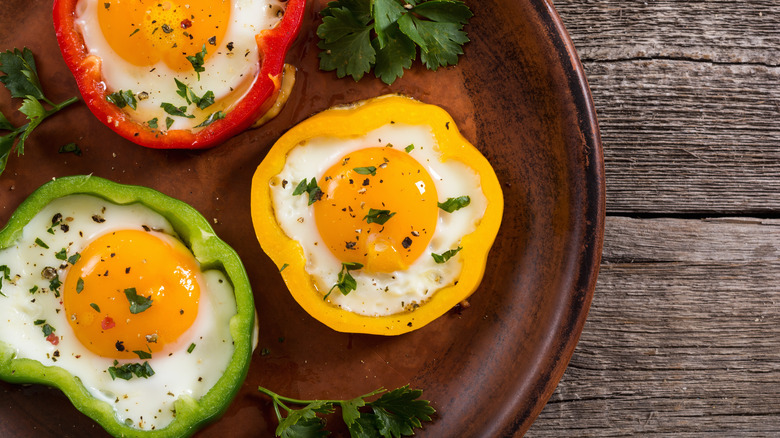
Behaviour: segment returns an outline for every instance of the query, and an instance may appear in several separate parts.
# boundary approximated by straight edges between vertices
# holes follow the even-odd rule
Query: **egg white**
[[[328,299],[339,307],[358,314],[370,316],[390,315],[413,309],[427,300],[438,290],[455,282],[463,266],[458,253],[444,264],[437,264],[430,253],[439,254],[458,247],[462,237],[474,231],[487,208],[487,200],[481,189],[479,176],[464,163],[454,160],[442,161],[438,145],[429,126],[396,124],[387,125],[359,137],[349,138],[313,138],[291,150],[286,157],[285,168],[270,181],[271,196],[277,221],[288,236],[302,245],[306,260],[306,271],[312,276],[316,288],[324,295],[336,284],[342,266],[340,260],[332,254],[322,239],[316,225],[313,208],[309,206],[307,195],[292,196],[294,189],[301,180],[315,177],[320,180],[325,171],[350,152],[374,145],[403,149],[410,145],[415,146],[409,153],[428,171],[435,184],[439,203],[453,197],[470,196],[471,203],[466,207],[450,214],[440,209],[435,232],[424,252],[404,271],[385,273],[350,272],[357,282],[357,289],[344,296],[336,289]]]
[[[215,110],[211,108],[200,110],[193,104],[189,105],[176,92],[175,78],[186,84],[199,96],[211,90],[217,101],[227,96],[236,89],[246,88],[247,77],[253,83],[258,71],[259,54],[255,38],[262,30],[271,29],[279,23],[286,4],[278,0],[231,0],[231,13],[230,20],[222,45],[217,47],[206,44],[209,56],[200,76],[193,70],[177,72],[168,67],[163,60],[152,66],[134,66],[113,51],[103,34],[98,19],[98,8],[104,6],[104,0],[80,0],[77,6],[76,24],[83,37],[90,54],[102,59],[102,74],[108,91],[132,90],[136,95],[145,91],[149,97],[137,102],[137,110],[124,109],[135,114],[136,120],[147,121],[157,117],[159,129],[164,129],[167,115],[159,106],[163,103],[171,103],[178,107],[187,106],[187,114],[197,114],[197,118],[171,117],[174,121],[170,129],[192,129],[203,122]],[[228,42],[234,43],[231,51],[225,46]]]
[[[39,212],[25,228],[15,245],[0,251],[0,265],[9,266],[12,279],[3,283],[0,299],[0,348],[11,349],[17,358],[29,358],[48,366],[57,366],[78,377],[92,396],[111,405],[120,421],[141,429],[161,429],[174,419],[173,404],[180,397],[200,398],[216,383],[226,369],[234,351],[229,325],[230,319],[237,311],[232,287],[221,271],[211,270],[200,273],[199,278],[201,289],[197,318],[189,330],[181,336],[172,352],[163,354],[156,353],[148,361],[155,374],[147,379],[135,377],[129,380],[112,380],[107,370],[114,360],[93,354],[79,342],[66,319],[61,297],[57,298],[40,272],[46,267],[55,267],[63,284],[69,269],[69,264],[56,258],[55,254],[65,247],[69,256],[84,249],[91,240],[107,232],[124,229],[141,229],[146,226],[158,233],[175,236],[173,228],[165,218],[140,204],[119,206],[93,196],[73,195],[55,200]],[[33,324],[37,320],[44,320],[55,328],[60,343],[55,346],[46,340],[40,325]],[[52,228],[53,234],[46,232],[52,225],[52,219],[57,212],[62,215],[67,232],[58,226]],[[50,247],[46,250],[35,242],[39,238]],[[120,364],[134,362],[142,364],[143,360],[119,360]],[[99,215],[105,222],[93,221],[93,215]],[[196,345],[191,353],[186,352],[191,343]],[[39,288],[34,294],[29,292],[34,286]]]

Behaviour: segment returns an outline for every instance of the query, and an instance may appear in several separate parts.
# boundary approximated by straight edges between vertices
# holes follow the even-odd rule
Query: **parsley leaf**
[[[192,65],[194,69],[197,74],[198,80],[200,80],[200,72],[206,71],[203,66],[205,62],[205,57],[207,53],[206,46],[204,43],[200,52],[193,56],[187,56],[186,58]]]
[[[164,102],[159,106],[167,113],[174,116],[178,116],[188,118],[195,118],[195,116],[190,114],[186,114],[186,106],[177,107],[170,103]],[[167,118],[166,121],[170,120],[172,124],[172,119]],[[170,126],[168,124],[168,129]]]
[[[128,288],[124,290],[125,295],[128,300],[130,304],[129,310],[133,314],[141,313],[151,307],[152,303],[151,297],[145,297],[138,295],[135,288]]]
[[[396,0],[339,0],[330,2],[320,13],[324,20],[317,30],[320,52],[320,70],[335,71],[339,78],[350,76],[357,81],[373,68],[375,76],[389,85],[403,75],[404,69],[410,68],[420,48],[420,59],[428,69],[435,70],[442,66],[455,65],[463,51],[461,46],[470,40],[462,29],[473,15],[465,2],[458,0],[428,0],[400,2]]]
[[[461,196],[454,198],[449,198],[443,203],[439,202],[438,207],[446,212],[451,213],[467,206],[470,204],[470,196]]]
[[[191,88],[174,77],[177,88],[176,94],[184,98],[188,105],[193,103],[200,109],[204,109],[213,104],[215,100],[214,92],[208,90],[202,97],[198,97]]]
[[[357,173],[363,175],[367,175],[376,176],[377,167],[373,166],[369,166],[367,167],[362,167],[354,168],[353,170]]]
[[[301,400],[284,397],[260,386],[258,390],[272,399],[279,424],[275,432],[276,437],[322,437],[330,434],[325,428],[324,419],[317,414],[332,414],[337,406],[341,408],[343,420],[349,431],[351,437],[362,438],[396,438],[408,435],[414,435],[414,429],[422,427],[422,421],[431,421],[431,416],[436,412],[428,401],[419,399],[423,391],[411,389],[407,385],[388,393],[382,388],[349,400]],[[366,399],[385,392],[375,401],[367,402]],[[305,405],[299,409],[292,409],[287,405]],[[281,416],[283,412],[287,413],[285,417]],[[365,411],[370,408],[371,412]]]
[[[442,264],[446,262],[455,255],[463,248],[457,247],[456,249],[452,249],[444,252],[445,253],[439,254],[431,253],[431,255],[437,264]]]
[[[357,286],[357,282],[348,271],[361,269],[363,265],[359,263],[342,262],[342,268],[338,275],[338,279],[336,285],[335,283],[323,298],[324,301],[331,293],[336,287],[343,295],[347,295],[352,291],[356,290]]]
[[[152,358],[152,354],[146,351],[140,350],[133,350],[133,354],[134,353],[142,360],[146,359],[150,359]]]
[[[137,110],[137,101],[134,93],[130,90],[119,90],[119,91],[106,95],[106,100],[112,103],[121,109],[129,105],[133,110]]]
[[[113,361],[114,366],[109,367],[108,370],[109,374],[114,381],[117,377],[124,380],[129,380],[134,376],[141,378],[147,378],[155,374],[155,373],[146,360],[143,364],[133,363],[129,363],[121,366],[117,366],[119,361],[115,360]]]
[[[64,145],[59,148],[58,153],[72,153],[76,155],[77,156],[81,156],[82,152],[78,145],[75,143],[71,142]]]
[[[5,296],[6,296],[2,291],[2,285],[4,280],[6,281],[10,281],[10,268],[6,265],[0,265],[0,277],[0,295]]]
[[[90,303],[90,305],[95,311],[99,313],[100,311],[100,309],[98,305],[94,303]]]
[[[203,122],[195,126],[195,128],[198,128],[207,126],[213,123],[214,121],[225,118],[226,114],[222,111],[218,111],[214,113],[213,113],[206,118]]]
[[[297,185],[292,194],[293,196],[297,196],[302,194],[305,192],[308,196],[308,205],[310,205],[322,198],[323,192],[317,184],[316,178],[312,178],[307,184],[307,179],[304,179]]]
[[[395,212],[390,212],[390,210],[376,209],[370,208],[368,214],[363,218],[368,224],[375,223],[380,225],[384,225],[390,218],[396,214]]]
[[[17,156],[24,154],[25,143],[32,132],[43,120],[78,100],[76,96],[59,103],[55,103],[45,97],[38,75],[36,66],[32,52],[27,47],[22,50],[17,49],[0,52],[0,72],[5,74],[0,76],[0,80],[9,91],[12,98],[19,98],[24,99],[18,111],[26,116],[28,120],[26,124],[16,127],[7,119],[6,115],[0,113],[0,131],[11,131],[7,134],[0,136],[0,175],[4,170],[11,152],[16,145]],[[52,109],[46,110],[42,104],[48,104]]]

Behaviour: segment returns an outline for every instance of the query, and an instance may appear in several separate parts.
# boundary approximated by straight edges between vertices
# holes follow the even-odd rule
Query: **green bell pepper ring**
[[[80,194],[90,195],[121,205],[139,203],[167,218],[180,239],[192,252],[204,271],[211,269],[221,270],[232,284],[236,302],[237,314],[230,319],[230,331],[234,344],[234,352],[224,373],[213,387],[198,400],[191,397],[181,397],[175,401],[175,418],[167,426],[153,430],[143,430],[126,425],[116,415],[110,404],[92,397],[77,377],[57,366],[46,366],[35,360],[15,357],[14,349],[0,343],[0,379],[14,383],[35,383],[56,387],[63,391],[76,408],[96,421],[107,431],[115,436],[132,437],[177,437],[190,435],[225,411],[246,378],[253,348],[253,332],[255,325],[254,301],[248,277],[241,261],[233,249],[217,237],[206,219],[191,206],[149,188],[119,184],[94,176],[74,176],[56,179],[43,185],[28,197],[13,214],[4,229],[0,230],[0,249],[11,248],[20,237],[23,229],[37,213],[53,200],[69,195]]]

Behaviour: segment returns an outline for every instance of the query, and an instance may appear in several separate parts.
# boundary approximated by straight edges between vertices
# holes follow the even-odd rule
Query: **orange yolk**
[[[220,45],[227,30],[231,9],[230,0],[169,0],[146,2],[135,0],[110,0],[98,3],[98,18],[102,33],[113,50],[126,61],[137,66],[151,66],[162,60],[175,71],[193,70],[193,66],[185,57],[199,54],[205,44],[207,55]]]
[[[138,230],[123,230],[105,234],[94,240],[80,253],[81,257],[71,268],[64,283],[63,302],[67,318],[79,341],[89,350],[100,356],[119,359],[140,358],[133,351],[157,353],[176,343],[177,339],[190,328],[197,316],[200,288],[196,278],[199,268],[196,260],[182,243],[167,236],[161,237],[158,233]]]
[[[419,162],[405,152],[388,147],[372,147],[350,153],[325,172],[318,182],[323,192],[323,198],[313,204],[315,218],[320,235],[333,254],[343,262],[360,262],[368,272],[391,272],[405,269],[421,255],[434,233],[438,217],[438,199],[432,178]],[[368,223],[374,219],[384,223]]]

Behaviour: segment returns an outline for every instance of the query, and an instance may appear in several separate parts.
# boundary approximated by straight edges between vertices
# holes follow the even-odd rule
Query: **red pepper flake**
[[[108,317],[105,317],[101,323],[101,327],[103,330],[107,330],[112,328],[115,327],[115,323],[113,319],[112,318],[107,316]]]
[[[187,29],[192,26],[192,22],[188,19],[185,19],[181,21],[180,25],[182,29]]]
[[[47,341],[56,346],[59,342],[59,337],[57,336],[53,333],[50,333],[46,338]]]

